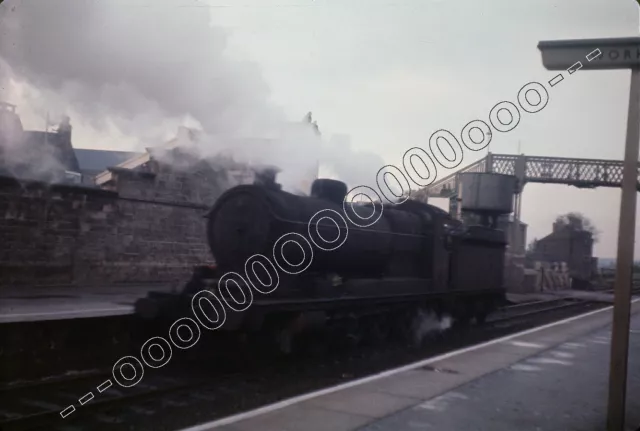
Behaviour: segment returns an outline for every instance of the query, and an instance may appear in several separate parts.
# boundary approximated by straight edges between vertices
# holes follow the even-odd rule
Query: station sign
[[[566,70],[580,62],[581,66],[576,68],[583,69],[623,69],[640,67],[640,37],[630,37],[626,38],[588,39],[575,40],[540,41],[537,48],[541,51],[543,65],[548,70]]]

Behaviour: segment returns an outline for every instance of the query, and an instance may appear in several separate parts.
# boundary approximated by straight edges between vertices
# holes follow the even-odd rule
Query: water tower
[[[458,174],[461,187],[461,210],[465,213],[475,215],[480,219],[480,224],[487,227],[496,228],[497,226],[499,217],[509,214],[513,212],[514,196],[517,189],[517,177],[510,175],[492,173],[482,173],[471,172]]]

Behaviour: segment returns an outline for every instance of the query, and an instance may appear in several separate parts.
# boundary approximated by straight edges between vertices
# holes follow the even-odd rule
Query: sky
[[[270,104],[277,106],[289,118],[297,120],[311,110],[324,135],[348,135],[352,148],[342,159],[345,168],[358,169],[374,179],[378,168],[373,162],[398,164],[407,148],[427,145],[432,132],[444,128],[456,135],[471,119],[487,120],[490,109],[501,100],[515,101],[519,89],[530,81],[546,82],[558,73],[544,70],[537,46],[539,40],[639,36],[638,4],[632,0],[488,0],[481,2],[470,0],[353,0],[203,1],[188,7],[204,16],[225,35],[223,40],[208,40],[206,35],[193,43],[203,46],[223,46],[224,55],[239,63],[250,62],[254,67],[252,74],[241,75],[249,87],[263,89]],[[489,150],[500,154],[522,153],[541,156],[622,159],[628,108],[629,70],[612,71],[578,71],[549,91],[549,103],[540,113],[524,115],[517,128],[505,134],[495,133]],[[615,257],[621,192],[616,189],[583,190],[561,185],[527,184],[522,200],[522,219],[529,225],[527,241],[547,235],[556,216],[571,211],[582,212],[602,232],[594,253],[601,257]],[[97,125],[82,116],[86,109],[77,108],[72,116],[75,146],[89,148],[132,149],[137,141],[115,122]],[[45,111],[27,106],[44,97],[14,80],[1,96],[18,105],[25,128],[42,129]],[[126,14],[135,8],[149,7],[143,0],[113,0],[112,13]],[[486,155],[486,150],[476,153],[465,151],[462,167]],[[640,229],[636,230],[635,256],[640,256]],[[436,198],[431,202],[446,209],[447,202]],[[86,26],[80,25],[72,30],[81,36]],[[451,172],[439,168],[438,179]],[[154,55],[163,56],[163,46],[159,46]],[[7,0],[0,8],[10,7],[13,1]],[[257,78],[263,87],[254,87]],[[57,91],[53,83],[47,91]]]

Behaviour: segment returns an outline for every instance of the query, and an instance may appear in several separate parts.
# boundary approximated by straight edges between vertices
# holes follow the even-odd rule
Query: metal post
[[[462,191],[462,186],[461,181],[459,175],[456,181],[457,185],[457,189],[456,202],[457,202],[456,213],[455,217],[457,220],[462,221],[462,198],[463,200]]]
[[[518,242],[517,239],[517,228],[519,219],[518,210],[518,204],[519,194],[515,194],[513,204],[513,215],[511,224],[510,229],[511,227],[511,231],[510,252],[514,258],[517,253]]]
[[[518,255],[521,255],[520,250],[522,243],[521,234],[520,236],[521,209],[522,191],[516,195],[514,218],[514,252],[517,252]]]
[[[631,79],[623,176],[619,225],[613,322],[610,367],[607,431],[623,431],[625,422],[626,382],[627,378],[629,331],[630,327],[631,290],[634,253],[637,187],[638,159],[640,136],[640,68],[636,67],[631,69]]]

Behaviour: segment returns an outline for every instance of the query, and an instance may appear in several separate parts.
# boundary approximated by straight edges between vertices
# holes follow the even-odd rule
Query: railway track
[[[640,293],[640,281],[634,281],[634,284],[631,290],[632,295],[639,295]],[[614,293],[614,289],[608,289],[601,292],[606,293],[612,294]]]
[[[3,431],[10,430],[52,429],[51,424],[65,425],[66,417],[77,414],[76,410],[82,409],[91,412],[121,407],[125,407],[129,403],[136,405],[149,398],[155,398],[168,394],[178,394],[182,391],[191,391],[206,383],[195,376],[184,375],[184,373],[150,375],[132,388],[123,388],[113,385],[88,397],[85,395],[96,386],[96,381],[105,381],[111,376],[101,372],[91,377],[84,376],[40,383],[23,384],[15,387],[5,387],[0,390],[0,427]],[[74,405],[73,410],[62,413],[68,405]],[[180,402],[176,401],[175,406],[181,406]],[[144,407],[139,411],[144,413]]]
[[[245,371],[239,367],[235,370],[218,372],[202,365],[180,369],[166,367],[160,370],[146,370],[143,380],[132,388],[111,387],[80,404],[80,400],[101,381],[109,378],[110,371],[102,370],[36,382],[28,382],[0,387],[0,427],[3,431],[18,430],[110,429],[170,430],[189,425],[194,421],[216,418],[312,390],[360,377],[422,358],[510,333],[607,305],[588,301],[557,299],[515,305],[504,307],[481,327],[474,327],[461,331],[450,331],[446,337],[431,338],[429,345],[411,351],[401,346],[384,347],[380,350],[366,350],[352,354],[339,354],[310,359],[292,358],[253,367]],[[65,418],[61,418],[61,411],[73,404],[76,409]],[[186,416],[181,413],[184,409],[197,411]],[[177,414],[163,414],[173,410]]]
[[[507,306],[502,308],[495,313],[487,320],[487,324],[492,325],[511,322],[517,319],[523,319],[528,317],[551,312],[574,309],[578,310],[582,309],[588,304],[594,302],[575,299],[569,299],[563,298],[551,300],[538,301]]]

